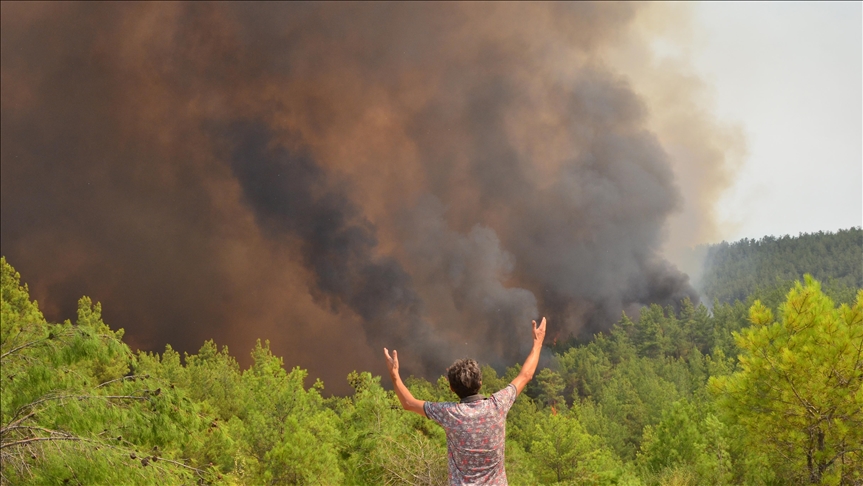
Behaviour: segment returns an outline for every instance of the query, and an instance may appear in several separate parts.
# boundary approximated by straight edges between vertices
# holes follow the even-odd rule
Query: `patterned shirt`
[[[515,386],[511,384],[486,399],[465,403],[443,402],[426,402],[423,407],[427,417],[441,425],[445,430],[447,439],[449,478],[451,486],[472,485],[507,485],[504,461],[506,415],[513,404],[517,393]]]

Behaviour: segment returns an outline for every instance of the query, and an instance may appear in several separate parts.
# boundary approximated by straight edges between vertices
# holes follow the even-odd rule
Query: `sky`
[[[772,235],[796,235],[801,232],[833,231],[863,224],[863,98],[863,34],[860,2],[701,2],[694,7],[695,30],[700,30],[691,58],[694,68],[714,90],[716,117],[740,123],[745,134],[748,152],[735,180],[716,205],[723,225],[721,237],[729,241]]]
[[[396,348],[410,372],[434,378],[453,359],[468,355],[502,368],[522,359],[530,340],[530,319],[548,316],[550,339],[592,335],[649,303],[670,304],[698,296],[687,249],[703,243],[844,228],[861,225],[861,4],[537,3],[1,3],[0,8],[0,251],[23,277],[49,320],[74,318],[80,295],[103,303],[103,317],[134,349],[196,351],[207,338],[228,346],[244,366],[257,339],[269,340],[273,352],[344,392],[352,369],[383,373],[382,347]]]

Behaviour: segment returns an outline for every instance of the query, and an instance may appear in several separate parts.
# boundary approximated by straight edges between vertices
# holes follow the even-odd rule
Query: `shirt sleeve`
[[[426,416],[439,424],[443,425],[444,413],[444,408],[445,402],[436,402],[426,401],[423,405]]]
[[[517,396],[517,388],[511,383],[504,388],[493,394],[491,398],[496,402],[497,406],[502,413],[507,413],[512,406]]]

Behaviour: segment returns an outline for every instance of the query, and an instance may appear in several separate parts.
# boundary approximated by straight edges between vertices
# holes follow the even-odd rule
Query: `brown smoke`
[[[325,379],[330,390],[344,390],[344,375],[353,368],[381,372],[380,347],[399,348],[406,372],[435,376],[455,357],[469,355],[503,366],[523,358],[531,319],[546,314],[559,337],[606,329],[622,311],[652,302],[667,304],[694,294],[685,277],[660,255],[669,216],[687,207],[675,176],[684,160],[670,157],[647,104],[605,56],[615,46],[625,45],[643,7],[632,4],[395,4],[2,4],[2,251],[23,275],[50,318],[71,317],[76,298],[84,293],[104,303],[107,323],[124,328],[133,346],[160,350],[165,343],[193,353],[208,337],[229,345],[242,361],[256,338],[271,339],[275,353]]]

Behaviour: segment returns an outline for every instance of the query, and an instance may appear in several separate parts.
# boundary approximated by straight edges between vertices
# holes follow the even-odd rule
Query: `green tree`
[[[76,323],[51,324],[44,320],[35,302],[30,302],[27,287],[20,285],[20,275],[2,258],[2,333],[0,366],[0,484],[63,484],[69,482],[80,484],[157,484],[185,482],[214,477],[207,470],[186,463],[185,448],[203,427],[203,421],[194,405],[184,401],[179,393],[157,378],[133,373],[135,357],[121,340],[123,330],[113,331],[101,320],[101,306],[84,297],[79,302]]]
[[[751,327],[736,335],[737,346],[741,349],[739,371],[729,376],[712,378],[710,383],[726,411],[749,431],[753,447],[765,443],[766,451],[782,468],[777,468],[789,482],[858,484],[863,477],[863,369],[863,291],[859,291],[853,308],[843,304],[839,309],[822,291],[819,283],[807,274],[804,285],[797,283],[779,309],[779,319],[775,320],[772,312],[758,301],[750,309]]]
[[[635,333],[632,339],[638,351],[639,355],[652,358],[660,357],[672,349],[672,343],[667,331],[669,316],[666,316],[663,307],[653,304],[642,310],[638,320],[635,324]]]
[[[337,451],[338,437],[338,418],[334,411],[324,407],[324,403],[319,391],[324,386],[318,381],[308,389],[303,388],[307,372],[297,367],[286,373],[282,359],[272,354],[268,342],[262,343],[258,341],[252,353],[253,365],[242,374],[242,382],[250,399],[239,418],[243,421],[244,439],[253,460],[250,464],[254,481],[263,484],[335,484],[341,482],[343,474],[339,467]]]
[[[701,304],[694,306],[687,297],[681,304],[680,316],[680,320],[690,344],[702,353],[707,353],[711,351],[713,347],[713,324],[708,310],[705,306]]]
[[[566,386],[564,394],[575,399],[584,398],[595,395],[603,385],[609,374],[612,366],[602,346],[594,342],[587,345],[574,347],[555,357],[556,368],[560,369]],[[596,340],[608,340],[601,333]]]
[[[647,469],[648,475],[662,476],[672,471],[698,478],[700,484],[727,484],[731,479],[731,462],[726,429],[723,423],[713,414],[708,414],[702,419],[696,405],[686,400],[678,400],[663,412],[662,420],[655,426],[645,426],[642,445],[638,457],[638,462]]]
[[[711,245],[705,249],[704,275],[701,280],[702,287],[708,297],[722,303],[745,302],[753,295],[769,307],[779,302],[781,298],[806,272],[825,283],[824,291],[835,301],[852,304],[855,298],[856,289],[863,288],[863,267],[859,264],[863,250],[863,231],[859,226],[835,232],[822,232],[779,237],[767,236],[759,240],[745,239],[736,242]]]
[[[531,448],[531,453],[535,460],[539,476],[547,483],[598,484],[611,480],[617,465],[610,451],[601,446],[600,439],[586,432],[575,416],[560,413],[544,415],[537,423],[537,433]]]
[[[248,389],[243,386],[241,370],[235,358],[230,355],[226,345],[220,351],[215,343],[211,340],[204,343],[196,355],[185,355],[185,372],[188,376],[187,387],[191,396],[194,400],[207,403],[208,408],[212,409],[220,420],[226,421],[235,416],[241,416],[251,397]]]
[[[535,379],[540,392],[537,398],[538,402],[556,411],[564,411],[566,408],[566,403],[563,396],[565,385],[563,378],[557,373],[548,368],[543,368],[537,375]]]
[[[351,372],[347,379],[355,391],[353,396],[338,401],[335,405],[341,419],[341,444],[342,466],[345,471],[345,484],[438,484],[446,480],[447,471],[445,437],[443,429],[432,422],[418,415],[404,413],[393,393],[385,391],[380,384],[380,377],[374,377],[368,372]],[[441,380],[434,386],[426,380],[411,378],[411,393],[431,395],[444,393]]]
[[[693,405],[685,401],[675,401],[670,408],[663,411],[663,419],[654,427],[646,426],[640,452],[639,459],[654,471],[678,464],[694,464],[700,451],[701,435],[697,427],[697,419]]]

